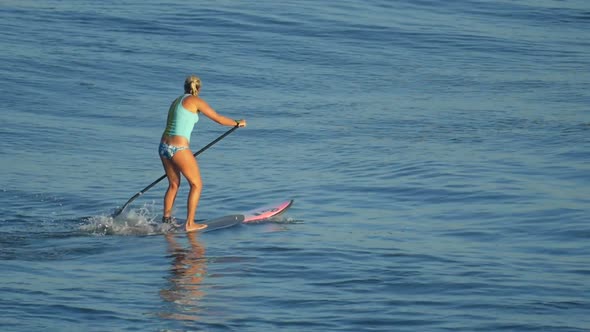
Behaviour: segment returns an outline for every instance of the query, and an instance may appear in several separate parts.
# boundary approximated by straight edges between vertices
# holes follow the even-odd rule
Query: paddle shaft
[[[166,177],[166,173],[159,178],[143,189],[137,193],[132,197],[120,208],[113,213],[113,218],[114,218],[121,214],[129,204],[142,195]],[[231,133],[239,127],[239,125],[236,125],[226,132],[214,140],[198,151],[193,154],[195,157],[203,152]]]

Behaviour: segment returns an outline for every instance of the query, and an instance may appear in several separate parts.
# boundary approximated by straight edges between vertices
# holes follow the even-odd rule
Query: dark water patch
[[[0,235],[2,244],[7,246],[8,249],[0,251],[0,255],[3,260],[26,261],[57,261],[70,260],[89,257],[101,254],[109,250],[101,243],[88,243],[87,238],[81,236],[77,233],[53,233],[42,235],[29,233],[20,239],[16,236],[12,235],[4,236]]]

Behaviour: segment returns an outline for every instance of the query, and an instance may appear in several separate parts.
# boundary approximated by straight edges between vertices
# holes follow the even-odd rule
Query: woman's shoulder
[[[193,103],[197,105],[201,105],[206,104],[206,101],[202,98],[198,96],[192,95],[188,95],[184,100],[190,103]]]
[[[183,100],[182,103],[184,107],[192,112],[197,112],[204,101],[200,98],[200,97],[188,94],[188,95],[183,96]]]
[[[186,94],[181,97],[185,100],[192,101],[194,102],[201,101],[202,101],[202,98],[190,94]]]

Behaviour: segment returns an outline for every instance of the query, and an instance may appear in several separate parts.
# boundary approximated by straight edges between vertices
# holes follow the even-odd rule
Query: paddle
[[[136,199],[154,186],[159,182],[165,178],[166,178],[166,173],[146,187],[142,190],[137,193],[132,197],[120,208],[116,210],[112,216],[114,218],[121,214],[128,205]],[[231,133],[239,127],[238,124],[231,129],[226,132],[213,141],[211,142],[201,149],[193,154],[195,157],[206,150],[219,141]]]

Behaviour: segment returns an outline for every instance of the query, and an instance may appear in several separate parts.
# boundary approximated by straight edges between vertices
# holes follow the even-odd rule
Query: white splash
[[[105,215],[95,216],[87,218],[84,223],[80,225],[80,231],[94,235],[148,235],[168,233],[174,229],[170,224],[163,224],[158,220],[154,220],[158,217],[155,211],[155,202],[150,204],[146,204],[142,207],[138,209],[133,209],[125,212],[115,218]]]

